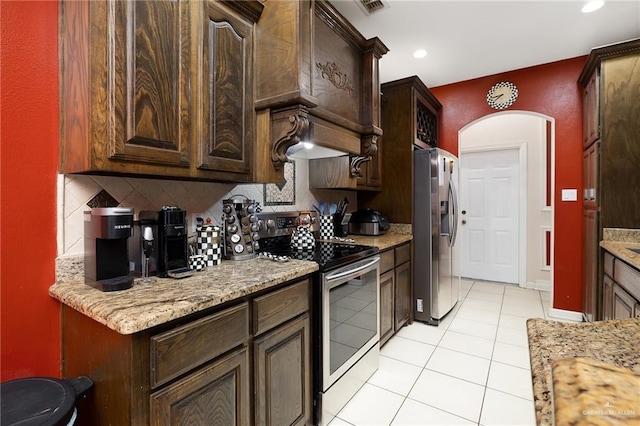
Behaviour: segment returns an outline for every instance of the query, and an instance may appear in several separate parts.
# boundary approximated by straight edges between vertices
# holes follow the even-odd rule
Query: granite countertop
[[[155,283],[145,284],[136,279],[132,288],[126,290],[111,292],[103,292],[85,284],[83,275],[71,277],[63,273],[59,275],[58,283],[49,288],[49,296],[101,323],[121,334],[132,334],[271,287],[312,273],[318,270],[318,266],[315,262],[292,259],[286,262],[276,262],[261,257],[249,260],[239,261],[222,261],[220,265],[208,268],[190,277],[178,280],[170,278],[157,278]],[[80,262],[78,269],[82,270],[83,257],[76,256],[71,262]]]
[[[640,374],[625,368],[616,367],[610,364],[583,358],[569,358],[554,361],[552,369],[553,381],[553,391],[554,423],[560,425],[566,425],[589,424],[593,425],[630,424],[640,424],[640,402],[638,395],[640,388]]]
[[[84,256],[70,256],[57,258],[56,283],[48,289],[51,297],[103,324],[121,334],[132,334],[251,294],[303,276],[311,274],[318,270],[318,264],[312,261],[298,260],[292,259],[286,262],[276,262],[262,258],[240,261],[223,260],[220,265],[209,268],[185,279],[156,278],[156,282],[151,284],[143,284],[140,279],[136,279],[131,289],[113,292],[103,292],[84,284]],[[379,237],[357,236],[348,236],[355,240],[355,244],[372,245],[384,250],[412,239],[410,232],[406,234],[407,225],[394,225],[390,231]]]
[[[554,382],[560,383],[567,382],[574,387],[578,387],[589,393],[595,405],[584,412],[588,414],[595,410],[603,410],[607,403],[615,405],[615,401],[608,401],[607,389],[590,382],[579,383],[575,381],[570,374],[564,374],[562,368],[552,376],[553,362],[564,359],[579,358],[602,362],[640,374],[640,317],[631,319],[600,321],[588,323],[568,323],[539,319],[528,319],[527,324],[535,407],[538,425],[553,425],[553,415],[552,392]],[[595,418],[583,420],[588,423],[597,424]],[[640,402],[637,410],[640,414]]]
[[[378,247],[380,251],[383,251],[390,248],[407,242],[413,239],[412,235],[409,230],[408,234],[400,229],[393,228],[388,232],[379,236],[372,236],[356,235],[350,234],[347,238],[353,239],[356,244],[374,246]]]
[[[631,251],[629,248],[640,249],[640,230],[634,229],[606,228],[603,231],[603,241],[600,242],[600,246],[604,249],[608,251],[613,255],[624,261],[635,268],[640,269],[640,254]]]

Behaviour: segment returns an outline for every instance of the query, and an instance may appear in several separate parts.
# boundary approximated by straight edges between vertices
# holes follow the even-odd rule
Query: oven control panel
[[[301,211],[294,211],[290,212],[262,213],[257,214],[258,233],[261,238],[277,237],[291,235],[296,229],[299,224],[309,225],[312,232],[319,231],[319,221],[317,216],[317,212]]]

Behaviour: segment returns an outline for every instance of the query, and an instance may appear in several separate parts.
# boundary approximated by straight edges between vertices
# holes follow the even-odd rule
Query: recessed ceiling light
[[[604,5],[604,0],[591,0],[586,4],[582,7],[581,11],[584,13],[589,13],[599,9]]]
[[[413,57],[419,59],[423,58],[427,56],[427,51],[423,49],[418,49],[413,53]]]

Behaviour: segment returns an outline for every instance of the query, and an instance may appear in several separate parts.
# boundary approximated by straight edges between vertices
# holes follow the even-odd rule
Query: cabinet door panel
[[[380,275],[380,337],[381,345],[385,343],[394,333],[394,292],[395,288],[394,283],[394,271],[392,270]]]
[[[612,319],[613,315],[613,283],[612,279],[608,276],[604,274],[603,281],[603,291],[602,304],[603,302],[602,311],[602,320],[607,320]]]
[[[395,321],[394,328],[396,332],[409,321],[411,310],[411,263],[407,262],[395,268]]]
[[[613,291],[613,319],[625,319],[630,318],[634,316],[634,310],[635,300],[621,287],[614,282]]]
[[[240,19],[224,6],[216,2],[208,2],[202,36],[203,62],[201,77],[203,116],[199,129],[202,133],[198,162],[199,169],[222,170],[236,173],[249,174],[254,124],[252,77],[252,57],[253,53],[252,24]]]
[[[107,157],[112,159],[183,166],[189,166],[189,149],[190,59],[189,8],[186,2],[163,0],[159,1],[111,1],[107,6],[108,31],[107,38],[107,63],[95,63],[94,67],[103,67],[107,75],[107,89],[104,100],[107,105],[107,138],[109,145]],[[93,150],[105,149],[99,144],[93,144]]]
[[[254,342],[255,370],[255,425],[301,425],[308,424],[312,421],[311,404],[311,383],[310,326],[309,315],[305,314],[291,322],[268,333]]]
[[[243,348],[219,360],[198,372],[151,395],[151,424],[158,425],[246,425],[250,423],[249,361],[247,348]]]

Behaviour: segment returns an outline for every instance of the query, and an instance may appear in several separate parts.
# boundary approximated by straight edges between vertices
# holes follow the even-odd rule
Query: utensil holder
[[[222,248],[220,244],[220,227],[213,225],[203,225],[196,230],[197,255],[205,255],[206,266],[214,266],[220,264],[222,257]]]
[[[323,240],[329,240],[333,238],[334,234],[334,217],[329,215],[320,216],[319,239]]]

